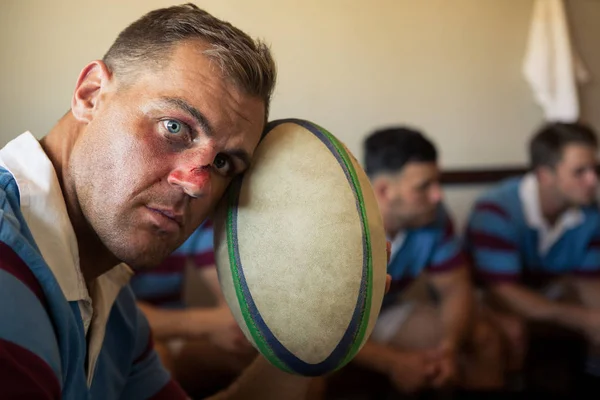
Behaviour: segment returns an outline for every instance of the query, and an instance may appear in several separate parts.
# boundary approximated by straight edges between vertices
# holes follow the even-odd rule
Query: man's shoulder
[[[5,280],[0,280],[0,296],[6,295],[8,290],[16,290],[22,289],[27,290],[45,306],[49,289],[55,286],[56,282],[51,272],[47,266],[31,233],[21,209],[19,190],[16,181],[11,173],[4,168],[0,167],[0,271],[4,276]],[[50,290],[53,294],[56,290]]]
[[[12,213],[13,212],[20,207],[19,190],[18,186],[14,177],[9,171],[0,165],[0,207],[5,213],[7,208],[13,209]]]
[[[30,257],[34,257],[38,256],[37,246],[29,229],[26,222],[21,209],[19,188],[13,175],[7,170],[0,166],[0,243],[10,247],[17,252],[28,262]],[[30,250],[33,249],[33,254]]]
[[[1,287],[0,296],[5,295],[9,289],[19,287],[27,288],[35,297],[44,302],[44,291],[41,283],[49,280],[43,278],[50,273],[46,268],[34,268],[37,272],[33,273],[32,266],[43,264],[43,259],[31,234],[20,208],[19,191],[15,180],[11,173],[0,166],[0,271],[4,276],[5,280],[0,280]]]
[[[519,186],[522,180],[522,176],[515,178],[510,178],[500,182],[490,188],[477,198],[473,207],[472,213],[485,212],[489,212],[493,214],[497,214],[508,219],[514,218],[520,209]]]
[[[14,368],[24,368],[34,378],[45,385],[54,387],[59,393],[62,367],[61,356],[55,333],[55,322],[51,318],[50,308],[55,304],[48,297],[48,285],[55,283],[52,276],[45,267],[20,211],[18,188],[12,174],[0,167],[0,301],[3,305],[0,309],[0,353],[5,356],[11,354],[10,360],[4,359],[0,362],[11,363],[13,359],[17,360]]]
[[[479,198],[480,201],[493,201],[500,202],[513,197],[518,197],[518,193],[520,184],[523,178],[521,177],[515,177],[503,180],[497,183],[483,193]]]
[[[16,188],[16,182],[14,176],[5,168],[0,164],[0,189],[4,190],[8,187],[12,185]]]

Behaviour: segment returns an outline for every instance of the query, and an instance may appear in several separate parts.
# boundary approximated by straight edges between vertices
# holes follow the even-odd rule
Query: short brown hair
[[[540,128],[531,140],[529,148],[530,161],[532,169],[544,166],[553,168],[562,159],[563,151],[568,145],[577,144],[587,146],[591,148],[598,148],[598,141],[596,135],[592,128],[582,123],[548,123]]]
[[[228,23],[217,18],[193,4],[187,4],[154,10],[146,14],[122,31],[103,58],[104,62],[111,71],[118,75],[135,75],[141,65],[148,67],[162,67],[167,62],[161,62],[163,56],[170,53],[176,44],[184,41],[201,40],[210,47],[202,53],[217,62],[224,76],[232,81],[238,89],[248,95],[260,98],[264,101],[267,114],[276,79],[276,67],[268,46],[261,41],[253,39],[244,32]]]

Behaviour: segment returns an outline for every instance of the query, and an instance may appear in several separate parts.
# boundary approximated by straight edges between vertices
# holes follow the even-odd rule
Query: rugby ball
[[[331,133],[311,122],[297,119],[285,119],[269,123],[255,152],[252,165],[247,172],[232,182],[214,215],[215,235],[215,254],[220,284],[229,307],[247,339],[273,365],[287,372],[307,376],[318,376],[337,370],[353,358],[369,337],[379,313],[385,289],[387,259],[385,232],[374,194],[364,171],[345,146]]]

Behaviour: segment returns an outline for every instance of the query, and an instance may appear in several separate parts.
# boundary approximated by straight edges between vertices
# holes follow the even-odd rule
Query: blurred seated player
[[[213,250],[213,230],[210,221],[206,221],[176,250],[156,269],[138,271],[130,283],[137,298],[139,306],[146,316],[153,331],[155,346],[163,362],[188,393],[200,393],[205,395],[227,386],[254,359],[255,353],[236,323],[224,299],[219,284]],[[205,379],[200,382],[197,378],[199,371]],[[193,306],[187,302],[192,296]],[[186,296],[186,291],[191,292],[191,296]]]
[[[367,138],[364,145],[366,171],[369,176],[380,207],[386,232],[392,246],[388,272],[392,278],[391,288],[385,299],[381,314],[370,339],[355,359],[358,364],[387,375],[398,390],[408,392],[458,385],[468,389],[491,390],[502,387],[504,367],[500,361],[500,338],[490,325],[473,317],[473,292],[468,268],[459,241],[455,235],[450,217],[443,206],[437,161],[437,152],[433,144],[419,132],[402,126],[377,131]],[[404,290],[420,276],[425,279],[434,295],[434,302],[414,301],[401,297]]]
[[[495,186],[476,201],[468,221],[466,246],[473,259],[477,279],[486,286],[486,304],[493,305],[492,316],[502,330],[509,346],[512,368],[520,368],[525,355],[525,337],[520,320],[557,324],[584,334],[595,344],[600,343],[600,214],[595,201],[598,179],[596,171],[598,146],[596,135],[589,127],[579,124],[554,123],[543,126],[533,137],[529,146],[531,172],[522,177],[510,179]],[[574,292],[579,303],[565,302],[569,292]]]

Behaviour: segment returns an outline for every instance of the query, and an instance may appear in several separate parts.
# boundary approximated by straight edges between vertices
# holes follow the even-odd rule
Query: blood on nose
[[[201,166],[203,167],[184,168],[174,171],[170,175],[169,181],[174,184],[181,186],[189,195],[196,196],[203,194],[207,194],[210,190],[210,166]]]
[[[204,166],[200,167],[192,168],[189,172],[189,179],[192,184],[199,188],[202,188],[210,183],[210,166]]]

